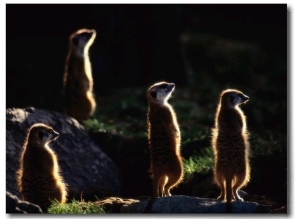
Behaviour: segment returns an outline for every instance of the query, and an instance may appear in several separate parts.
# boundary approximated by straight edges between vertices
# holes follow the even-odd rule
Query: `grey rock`
[[[9,192],[6,192],[6,213],[10,214],[19,213],[43,213],[41,209],[38,205],[33,204],[26,201],[22,201],[17,198],[17,196],[13,195]]]
[[[185,196],[179,195],[174,196],[158,198],[152,198],[125,206],[121,208],[122,213],[227,213],[226,204],[218,200],[209,198],[202,198]],[[238,202],[234,201],[232,204],[232,213],[270,213],[271,206],[260,205],[256,203],[252,202]]]
[[[102,200],[98,201],[97,200],[97,204],[101,205],[105,211],[105,212],[112,213],[120,213],[123,206],[127,206],[133,203],[139,202],[140,201],[135,199],[131,199],[116,197],[109,197]]]
[[[81,198],[87,201],[110,195],[119,195],[121,186],[119,169],[112,161],[91,138],[88,133],[80,123],[74,119],[57,112],[53,112],[45,110],[31,108],[22,109],[16,108],[8,108],[6,111],[6,190],[20,198],[20,194],[18,191],[16,181],[16,172],[19,167],[19,159],[21,150],[26,134],[28,128],[35,123],[44,123],[53,127],[60,135],[58,139],[50,145],[57,155],[59,164],[64,181],[68,184],[68,194],[69,200],[73,198]]]

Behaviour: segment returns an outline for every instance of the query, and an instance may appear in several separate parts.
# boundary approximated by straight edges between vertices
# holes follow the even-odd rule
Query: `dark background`
[[[97,30],[97,37],[90,50],[95,86],[95,93],[103,93],[107,89],[115,87],[122,87],[148,85],[159,80],[171,80],[179,85],[186,85],[187,81],[180,48],[179,35],[185,31],[207,33],[233,40],[241,40],[255,43],[268,52],[282,54],[282,59],[286,58],[287,10],[286,4],[269,5],[265,4],[229,4],[223,5],[211,4],[95,4],[6,4],[6,101],[7,107],[16,107],[33,106],[61,110],[61,96],[62,78],[68,47],[68,36],[80,28],[93,28]]]

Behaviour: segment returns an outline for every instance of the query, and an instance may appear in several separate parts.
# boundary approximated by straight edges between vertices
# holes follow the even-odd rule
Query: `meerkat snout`
[[[38,132],[39,139],[43,142],[45,143],[50,142],[55,140],[59,137],[59,133],[53,130],[49,131],[41,130]]]
[[[250,98],[246,95],[241,93],[242,94],[232,94],[231,96],[231,100],[234,105],[243,104],[241,103],[246,103],[249,99]]]

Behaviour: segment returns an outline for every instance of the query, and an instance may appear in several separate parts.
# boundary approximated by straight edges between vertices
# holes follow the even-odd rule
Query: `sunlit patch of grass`
[[[91,131],[106,132],[114,132],[116,131],[116,127],[114,125],[106,124],[102,122],[98,122],[100,121],[96,119],[86,119],[83,124],[86,129]]]
[[[213,156],[212,152],[210,148],[205,148],[203,149],[202,149],[200,154],[198,155],[194,155],[184,160],[184,165],[185,177],[188,178],[195,173],[207,173],[211,171],[212,171],[213,165],[214,159],[213,161]]]
[[[53,201],[52,204],[48,210],[48,213],[53,214],[102,214],[106,213],[101,205],[91,202],[82,202],[74,200],[72,200],[71,203],[62,204],[57,201]]]
[[[84,126],[88,131],[95,132],[107,133],[119,136],[123,136],[125,138],[131,138],[146,137],[147,135],[146,123],[144,121],[144,123],[137,119],[132,117],[128,118],[124,118],[123,121],[116,121],[112,119],[105,122],[101,122],[97,119],[89,119],[85,121],[84,122]]]

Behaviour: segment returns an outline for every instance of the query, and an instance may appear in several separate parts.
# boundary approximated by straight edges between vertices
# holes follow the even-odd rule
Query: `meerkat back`
[[[92,29],[80,29],[71,35],[69,39],[69,51],[67,56],[64,75],[63,80],[63,97],[64,103],[65,113],[81,122],[87,119],[93,115],[95,111],[96,107],[96,102],[94,97],[93,88],[94,82],[93,82],[91,62],[90,63],[89,51],[90,47],[93,43],[96,37],[96,31]]]
[[[153,196],[163,197],[164,196],[171,196],[170,190],[181,182],[183,177],[183,166],[180,151],[180,145],[181,137],[176,115],[172,107],[168,102],[168,100],[172,93],[175,87],[174,83],[160,82],[153,85],[149,88],[147,93],[148,105],[148,137],[150,153],[150,171],[152,175],[153,183]]]
[[[39,205],[44,212],[47,212],[48,207],[51,205],[51,201],[56,200],[62,204],[66,202],[67,192],[67,187],[62,178],[60,172],[56,154],[53,150],[49,148],[48,144],[57,139],[59,134],[52,129],[51,127],[41,123],[38,123],[31,126],[28,131],[20,158],[20,167],[17,173],[17,183],[23,200]]]
[[[221,192],[218,198],[225,201],[230,205],[232,200],[243,201],[243,199],[239,196],[238,191],[248,183],[250,179],[250,169],[248,157],[249,150],[248,133],[247,129],[246,118],[239,105],[248,102],[249,97],[244,94],[240,91],[232,89],[228,89],[221,92],[218,106],[215,117],[215,126],[212,130],[212,147],[214,154],[215,163],[214,168],[214,173],[215,181],[221,189]]]

